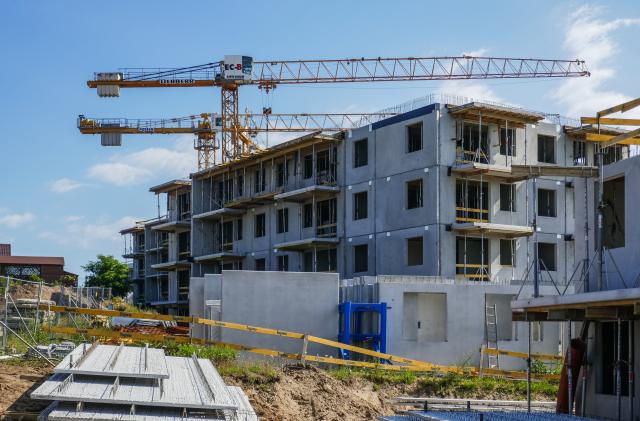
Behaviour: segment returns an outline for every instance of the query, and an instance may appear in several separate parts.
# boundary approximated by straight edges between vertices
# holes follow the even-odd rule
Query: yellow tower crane
[[[213,113],[202,114],[168,119],[119,119],[89,118],[83,115],[78,116],[78,128],[82,134],[100,134],[102,146],[120,146],[122,134],[195,134],[194,147],[198,153],[198,170],[205,169],[212,165],[220,148],[220,143],[216,135],[223,131],[220,115]],[[244,153],[250,153],[260,148],[257,144],[249,140],[259,133],[278,132],[313,132],[317,131],[334,132],[360,127],[397,114],[392,112],[358,114],[354,113],[308,114],[238,114],[238,120],[241,124],[240,131]]]
[[[314,60],[280,60],[254,61],[252,57],[239,55],[226,55],[223,60],[190,67],[174,68],[125,68],[118,71],[97,73],[87,83],[89,87],[96,88],[100,97],[118,97],[122,88],[183,87],[217,87],[221,89],[221,104],[220,125],[221,139],[219,145],[221,163],[247,154],[255,146],[242,127],[240,114],[238,110],[238,90],[240,86],[251,85],[269,91],[282,84],[289,85],[327,83],[440,80],[580,77],[590,75],[583,60],[565,60],[460,56],[424,57],[328,59]],[[212,152],[215,148],[215,142],[202,142],[203,155],[211,157],[205,165],[215,165],[216,154]]]

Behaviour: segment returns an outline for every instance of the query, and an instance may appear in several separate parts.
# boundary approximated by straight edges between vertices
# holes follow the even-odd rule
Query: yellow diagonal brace
[[[595,125],[599,124],[604,125],[629,126],[640,126],[640,119],[635,119],[613,118],[600,118],[600,119],[592,117],[581,117],[581,124],[588,124]]]
[[[615,145],[628,139],[630,139],[637,135],[640,135],[640,128],[639,128],[623,134],[616,136],[609,140],[604,142],[600,147],[604,148]]]
[[[618,112],[624,112],[634,108],[640,105],[640,98],[635,99],[615,106],[598,112],[596,117],[601,117]]]

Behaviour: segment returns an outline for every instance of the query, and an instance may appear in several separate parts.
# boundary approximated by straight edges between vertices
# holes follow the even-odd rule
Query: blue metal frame
[[[343,343],[350,344],[354,341],[371,341],[374,350],[378,352],[386,353],[387,347],[387,305],[385,302],[377,303],[355,303],[348,301],[339,304],[339,312],[341,316],[341,323],[339,331],[338,340]],[[379,314],[379,332],[362,332],[362,314],[367,312]],[[351,359],[351,352],[347,350],[341,350],[341,355],[343,359]],[[351,331],[351,326],[352,318],[354,321],[354,332]]]

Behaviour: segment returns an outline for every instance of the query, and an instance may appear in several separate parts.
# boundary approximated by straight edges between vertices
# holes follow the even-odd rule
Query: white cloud
[[[101,248],[108,249],[115,244],[122,241],[119,231],[127,227],[134,225],[138,218],[127,216],[114,220],[106,218],[102,218],[94,222],[82,222],[85,217],[71,216],[65,218],[65,224],[63,232],[43,231],[37,236],[40,238],[54,241],[61,245],[67,246],[72,245],[87,249],[97,246]]]
[[[0,213],[0,225],[3,225],[9,228],[17,228],[34,220],[35,220],[35,215],[29,212],[21,213],[6,213],[6,210]]]
[[[443,95],[451,95],[468,98],[469,100],[482,101],[490,101],[504,103],[506,101],[493,91],[487,83],[481,82],[476,82],[451,80],[449,81],[444,81],[436,92]]]
[[[488,49],[484,48],[479,48],[479,49],[467,52],[463,52],[462,55],[465,56],[480,57],[485,55],[488,51]]]
[[[61,178],[54,181],[50,184],[50,191],[57,193],[65,193],[79,188],[85,185],[69,178]]]
[[[120,154],[110,158],[108,162],[94,165],[88,169],[88,177],[113,185],[122,186],[144,183],[155,177],[170,178],[184,178],[196,170],[196,153],[193,148],[193,141],[189,136],[177,138],[171,148],[147,148],[136,152],[125,154]]]
[[[634,18],[603,20],[599,16],[603,15],[604,8],[592,5],[585,5],[579,8],[568,17],[567,26],[563,43],[565,50],[569,52],[570,56],[585,60],[592,76],[570,79],[563,82],[559,88],[550,93],[551,98],[564,107],[567,115],[575,116],[592,115],[599,110],[630,100],[631,97],[606,87],[606,82],[614,77],[616,73],[614,56],[619,52],[620,48],[613,36],[614,31],[627,27],[640,25],[640,19]]]

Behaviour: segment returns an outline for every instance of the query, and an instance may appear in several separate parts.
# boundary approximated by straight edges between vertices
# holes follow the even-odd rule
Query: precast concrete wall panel
[[[237,271],[222,271],[222,317],[224,321],[298,332],[335,340],[337,336],[339,319],[338,306],[338,274],[325,273],[271,272]],[[264,347],[292,353],[301,353],[303,341],[279,337],[224,329],[221,336],[223,341],[254,347]],[[335,351],[309,343],[308,353],[324,355],[336,355]]]

